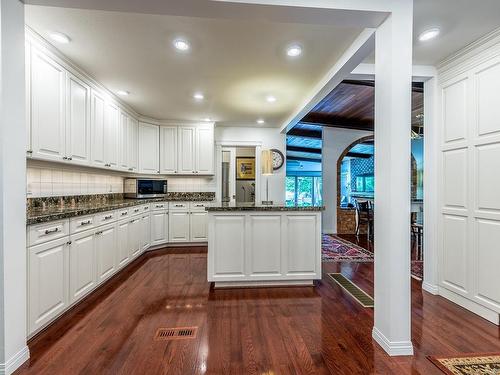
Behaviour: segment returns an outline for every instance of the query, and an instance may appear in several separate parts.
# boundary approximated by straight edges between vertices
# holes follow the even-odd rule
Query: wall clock
[[[280,150],[276,149],[271,149],[272,153],[272,158],[273,170],[277,170],[281,168],[283,166],[284,162],[285,159],[283,154]]]

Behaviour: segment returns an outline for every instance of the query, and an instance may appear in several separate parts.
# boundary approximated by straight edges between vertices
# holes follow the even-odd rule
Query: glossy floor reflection
[[[112,281],[110,286],[56,323],[31,343],[31,361],[16,374],[301,374],[441,374],[425,357],[430,354],[452,354],[461,352],[500,351],[500,333],[497,327],[441,298],[422,293],[418,282],[412,280],[414,357],[389,358],[371,339],[373,311],[361,307],[325,276],[315,287],[221,290],[211,291],[206,279],[206,248],[173,248],[153,253],[133,265]],[[360,263],[326,263],[323,272],[341,272],[355,281],[369,293],[373,293],[373,265]],[[154,341],[154,334],[159,327],[199,326],[197,338],[171,341]]]

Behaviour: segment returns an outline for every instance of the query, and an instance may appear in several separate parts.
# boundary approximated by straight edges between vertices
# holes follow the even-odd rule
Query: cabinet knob
[[[72,160],[72,157],[68,157],[67,160]]]
[[[69,158],[65,156],[61,158],[64,160],[67,160]]]

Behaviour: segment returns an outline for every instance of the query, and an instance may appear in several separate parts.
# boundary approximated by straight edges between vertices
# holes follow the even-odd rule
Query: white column
[[[375,59],[376,63],[375,86],[375,220],[375,290],[374,295],[375,303],[373,337],[389,355],[413,355],[411,339],[410,245],[410,132],[411,110],[412,46],[413,0],[399,0],[393,2],[393,12],[376,31]]]
[[[0,0],[0,118],[0,286],[0,373],[11,373],[30,357],[26,342],[26,217],[26,123],[25,100],[25,76],[24,6],[19,0]]]

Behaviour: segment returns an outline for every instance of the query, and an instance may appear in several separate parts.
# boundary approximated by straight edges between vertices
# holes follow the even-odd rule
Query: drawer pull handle
[[[45,234],[47,235],[53,233],[55,233],[59,231],[59,228],[57,227],[53,229],[49,229],[45,230]]]
[[[96,231],[96,235],[100,235],[104,232],[102,231],[98,231],[97,233]]]
[[[176,204],[175,207],[183,207],[183,205],[181,204]]]
[[[163,205],[156,205],[156,208],[162,208],[165,206]]]
[[[113,216],[111,215],[107,215],[109,216],[105,216],[104,219],[105,220],[111,219]]]
[[[139,209],[134,209],[134,212],[139,212]]]
[[[128,212],[123,212],[122,211],[121,216],[124,216],[128,214]]]
[[[91,220],[90,219],[86,221],[83,221],[79,224],[82,226],[83,226],[91,224]]]
[[[68,241],[67,244],[67,245],[71,245],[72,243],[72,241]]]

